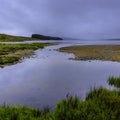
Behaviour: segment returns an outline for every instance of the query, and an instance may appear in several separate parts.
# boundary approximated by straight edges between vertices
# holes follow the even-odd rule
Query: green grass
[[[36,109],[31,108],[24,106],[14,106],[16,107],[8,106],[1,106],[0,109],[0,120],[43,120],[44,117],[46,119],[48,114],[50,114],[49,111]]]
[[[109,77],[108,82],[110,85],[114,85],[115,87],[120,88],[120,77],[116,77],[112,76],[113,77]]]
[[[16,61],[19,61],[20,57],[10,56],[6,56],[8,57],[4,57],[0,58],[0,64],[13,63]]]
[[[0,66],[9,64],[17,62],[20,60],[21,60],[21,58],[31,55],[31,53],[35,50],[42,48],[45,48],[43,47],[51,44],[45,43],[33,43],[31,44],[0,44]]]
[[[85,100],[84,101],[79,98],[75,96],[67,95],[66,99],[63,100],[57,103],[57,104],[53,111],[51,111],[48,109],[40,110],[22,106],[14,106],[16,107],[10,106],[1,106],[0,109],[0,120],[120,120],[120,91],[118,90],[109,90],[104,88],[100,88],[98,89],[94,89],[88,93],[88,94]]]
[[[101,88],[99,89],[95,89],[89,93],[85,101],[83,101],[76,97],[73,97],[71,96],[57,104],[57,107],[56,107],[54,112],[55,120],[116,120],[120,119],[120,94],[116,91],[112,91],[105,89]]]
[[[36,37],[35,39],[33,38],[20,36],[15,36],[4,34],[0,34],[0,42],[15,42],[19,41],[32,40],[36,40]]]

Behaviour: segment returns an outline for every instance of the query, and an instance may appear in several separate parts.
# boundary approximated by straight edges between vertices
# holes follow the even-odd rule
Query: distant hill
[[[48,36],[37,34],[32,34],[32,38],[35,38],[43,40],[64,40],[62,38],[58,37]]]
[[[20,36],[16,36],[5,34],[0,34],[0,42],[15,42],[13,41],[17,42],[15,41],[20,41],[33,40],[32,38],[28,37]]]

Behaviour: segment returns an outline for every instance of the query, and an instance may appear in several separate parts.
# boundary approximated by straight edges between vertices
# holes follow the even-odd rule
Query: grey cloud
[[[33,33],[37,33],[50,35],[66,37],[82,38],[97,37],[120,37],[120,23],[119,25],[120,17],[120,1],[118,0],[10,0],[0,0],[0,33],[5,32],[18,35],[21,34],[25,35],[29,35]]]

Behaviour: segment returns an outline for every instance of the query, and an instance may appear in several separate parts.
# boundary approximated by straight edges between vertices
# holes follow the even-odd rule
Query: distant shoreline
[[[84,45],[82,46],[78,46],[64,47],[59,49],[59,51],[63,52],[72,53],[75,55],[74,61],[75,60],[98,60],[109,61],[113,61],[120,62],[120,45]]]

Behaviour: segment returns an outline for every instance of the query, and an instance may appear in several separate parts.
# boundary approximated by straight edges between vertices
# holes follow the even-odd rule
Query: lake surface
[[[118,41],[70,41],[67,40],[63,41],[57,41],[58,45],[50,46],[46,47],[43,49],[35,51],[35,55],[29,58],[24,59],[22,62],[15,65],[8,66],[3,68],[0,68],[0,104],[7,103],[5,104],[16,105],[16,104],[23,105],[28,105],[32,107],[38,107],[49,106],[52,108],[55,106],[56,102],[62,100],[68,93],[74,95],[76,95],[83,99],[84,99],[89,90],[94,87],[105,87],[111,89],[111,87],[107,84],[107,80],[109,76],[113,75],[115,76],[119,76],[120,74],[120,63],[116,62],[104,61],[79,61],[69,60],[69,58],[73,58],[74,56],[73,54],[63,53],[56,50],[60,48],[61,47],[74,45],[78,45],[99,44],[120,44],[120,42]],[[55,43],[57,42],[55,41],[51,41]]]

